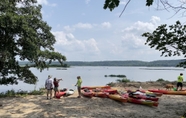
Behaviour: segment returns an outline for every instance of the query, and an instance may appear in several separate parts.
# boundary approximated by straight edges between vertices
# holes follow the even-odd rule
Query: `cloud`
[[[79,23],[77,24],[73,27],[77,28],[86,29],[90,29],[94,27],[90,24],[88,23]]]
[[[136,22],[132,25],[133,26],[128,27],[123,30],[122,31],[122,32],[131,31],[137,30],[140,31],[142,30],[143,31],[153,30],[155,27],[155,25],[154,24],[150,22],[151,23],[147,22],[138,21]]]
[[[50,6],[54,7],[58,5],[54,3],[50,3],[46,0],[37,0],[38,4]]]
[[[155,24],[157,24],[160,20],[160,18],[156,16],[152,16],[150,21]]]
[[[126,1],[125,0],[121,0],[123,1],[120,1],[120,5],[126,5]]]
[[[37,0],[38,4],[42,4],[47,5],[48,3],[48,1],[46,0]]]
[[[143,48],[144,44],[145,46],[145,41],[140,35],[138,36],[132,33],[126,33],[126,34],[122,36],[122,46],[125,47],[126,47],[131,50],[132,48],[132,50],[135,49],[139,49]]]
[[[144,32],[145,30],[145,32],[150,30],[150,31],[154,30],[157,26],[159,21],[160,21],[160,18],[156,16],[152,16],[150,22],[146,22],[138,21],[134,23],[134,24],[129,27],[128,27],[121,31],[124,32],[129,31],[127,32],[131,31],[130,32],[138,31],[142,32],[140,31]]]
[[[55,31],[57,32],[52,32],[56,39],[56,45],[55,43],[56,50],[60,51],[61,52],[79,53],[86,54],[91,54],[89,53],[95,54],[99,54],[100,51],[97,45],[97,43],[95,39],[94,38],[83,40],[79,40],[75,38],[73,34],[69,33],[67,34],[62,31]]]
[[[103,27],[108,28],[112,27],[111,26],[110,22],[105,22],[101,24],[102,26]]]
[[[64,30],[68,32],[70,32],[74,31],[74,28],[72,28],[68,25],[69,26],[64,26]]]

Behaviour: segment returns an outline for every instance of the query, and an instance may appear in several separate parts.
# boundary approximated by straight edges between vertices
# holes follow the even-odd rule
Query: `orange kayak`
[[[93,96],[96,97],[98,97],[105,98],[109,96],[107,94],[109,93],[101,92],[93,92]]]
[[[148,90],[148,91],[160,93],[164,94],[173,95],[186,95],[186,91],[178,91],[168,90],[164,90],[154,89],[150,89],[152,90]]]

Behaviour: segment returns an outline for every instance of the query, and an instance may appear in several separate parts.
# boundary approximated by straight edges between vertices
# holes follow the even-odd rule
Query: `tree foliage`
[[[184,55],[185,59],[186,57],[186,25],[183,25],[179,22],[181,21],[177,21],[175,25],[170,25],[167,29],[167,25],[165,24],[162,25],[157,28],[153,33],[149,33],[149,32],[143,34],[142,36],[147,38],[146,44],[147,44],[152,48],[154,48],[162,52],[162,54],[161,56],[165,55],[166,57],[169,56],[177,56]],[[182,15],[185,16],[186,8],[186,3],[184,0],[176,1],[179,4],[175,5],[171,4],[170,1],[164,0],[156,0],[158,10],[168,10],[166,11],[172,10],[176,13],[173,15],[175,15],[180,12],[182,12]],[[109,8],[111,12],[114,8],[115,8],[119,6],[119,4],[120,0],[105,0],[105,3],[103,8],[105,9]],[[146,6],[151,6],[156,1],[152,0],[146,0]],[[128,1],[124,7],[124,8],[120,16],[121,16],[124,11],[131,0],[128,0]],[[186,61],[179,64],[181,65],[178,66],[184,66],[186,65]]]
[[[0,3],[0,60],[0,84],[17,84],[19,80],[27,83],[34,84],[37,82],[38,78],[29,70],[29,66],[20,67],[17,60],[24,61],[24,60],[35,63],[35,67],[36,67],[41,71],[46,68],[47,68],[49,64],[53,61],[58,60],[62,65],[66,58],[66,57],[59,53],[54,51],[53,45],[56,41],[54,36],[51,32],[51,27],[49,27],[47,23],[42,20],[42,16],[41,11],[42,6],[37,4],[37,0],[1,0]]]
[[[154,31],[152,33],[148,32],[142,34],[142,36],[147,38],[146,43],[148,45],[152,48],[154,48],[162,52],[161,56],[163,56],[163,55],[167,57],[170,56],[179,56],[184,55],[185,58],[186,56],[186,25],[182,25],[178,20],[174,25],[166,26],[168,25],[164,24],[160,26]]]
[[[106,9],[108,8],[111,12],[114,8],[115,8],[119,6],[120,0],[105,0],[105,2],[103,8]],[[146,0],[146,6],[151,6],[153,4],[153,0]],[[128,0],[128,2],[127,3],[128,3],[132,0]],[[125,5],[125,7],[124,10],[126,7]],[[127,5],[127,4],[126,4],[126,5]]]

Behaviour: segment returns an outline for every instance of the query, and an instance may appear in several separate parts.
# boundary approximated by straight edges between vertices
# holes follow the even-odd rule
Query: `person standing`
[[[49,75],[45,82],[45,87],[47,90],[47,99],[49,99],[48,96],[49,98],[49,93],[50,95],[50,100],[51,98],[52,100],[52,96],[53,82],[52,77]]]
[[[81,88],[82,80],[80,76],[77,76],[77,82],[75,86],[77,86],[78,92],[78,98],[81,98]]]
[[[183,73],[180,73],[180,74],[177,79],[177,86],[176,90],[178,90],[179,86],[181,91],[182,90],[183,84]]]
[[[58,88],[59,86],[59,81],[63,79],[58,79],[54,78],[53,85],[54,83],[54,97],[56,97],[56,92],[60,93],[59,92]]]

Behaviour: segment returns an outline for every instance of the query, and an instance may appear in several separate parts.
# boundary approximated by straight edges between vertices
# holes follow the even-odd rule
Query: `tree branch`
[[[119,16],[120,18],[121,16],[125,10],[131,0],[128,0],[128,1],[124,7],[124,8]]]

